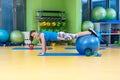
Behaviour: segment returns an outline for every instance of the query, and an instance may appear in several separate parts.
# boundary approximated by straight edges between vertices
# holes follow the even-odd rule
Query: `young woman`
[[[46,41],[49,41],[47,40],[51,41],[64,40],[70,40],[75,39],[82,36],[90,34],[96,35],[94,36],[98,37],[96,33],[93,29],[90,28],[88,31],[80,32],[79,32],[75,34],[62,32],[56,32],[46,31],[39,33],[35,30],[32,30],[30,33],[30,39],[32,42],[33,38],[38,38],[40,40],[42,48],[42,51],[40,53],[41,55],[45,53],[46,53]]]

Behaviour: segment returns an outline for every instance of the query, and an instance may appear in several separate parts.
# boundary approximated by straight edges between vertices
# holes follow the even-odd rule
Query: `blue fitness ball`
[[[0,30],[0,42],[6,42],[9,38],[9,33],[5,30]]]
[[[80,37],[76,39],[76,48],[79,53],[79,54],[84,55],[85,54],[85,50],[88,49],[92,50],[92,52],[97,51],[98,51],[98,50],[100,46],[100,42],[98,38],[99,37],[97,37],[93,35],[86,35],[81,37]]]

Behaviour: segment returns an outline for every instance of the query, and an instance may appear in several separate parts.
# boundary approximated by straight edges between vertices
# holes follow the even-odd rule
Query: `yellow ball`
[[[51,26],[51,23],[50,22],[46,22],[46,26]]]
[[[47,25],[46,22],[42,22],[43,26],[46,26]]]
[[[39,25],[41,28],[43,26],[42,22],[40,22]]]
[[[51,46],[55,46],[57,44],[53,42],[52,44],[51,42]]]
[[[56,22],[52,22],[51,24],[52,26],[56,26]]]

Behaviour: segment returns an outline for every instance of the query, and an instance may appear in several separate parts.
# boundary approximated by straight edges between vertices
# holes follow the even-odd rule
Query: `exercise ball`
[[[100,46],[100,42],[98,38],[99,37],[97,37],[93,35],[87,35],[80,37],[76,39],[76,48],[79,53],[79,54],[84,55],[89,55],[85,53],[85,50],[89,52],[90,52],[91,49],[92,54],[91,54],[92,56],[93,52],[98,51],[98,50]]]
[[[106,18],[107,20],[111,20],[116,19],[116,11],[112,8],[107,8],[106,11]]]
[[[94,29],[94,24],[90,21],[84,21],[82,25],[82,31],[86,31],[90,28]]]
[[[95,7],[92,11],[92,18],[95,20],[101,20],[105,18],[106,14],[106,10],[102,7]]]
[[[102,41],[102,36],[100,32],[96,31],[96,33],[98,37],[99,41]]]
[[[0,30],[0,42],[6,42],[9,38],[9,33],[5,30]]]
[[[24,40],[24,35],[21,31],[17,30],[15,30],[11,32],[10,37],[10,41],[13,43],[22,43]]]

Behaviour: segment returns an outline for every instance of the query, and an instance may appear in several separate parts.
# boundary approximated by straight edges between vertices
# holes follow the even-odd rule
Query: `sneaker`
[[[94,35],[97,37],[98,37],[97,33],[91,28],[89,28],[89,30],[87,31],[89,31]]]

